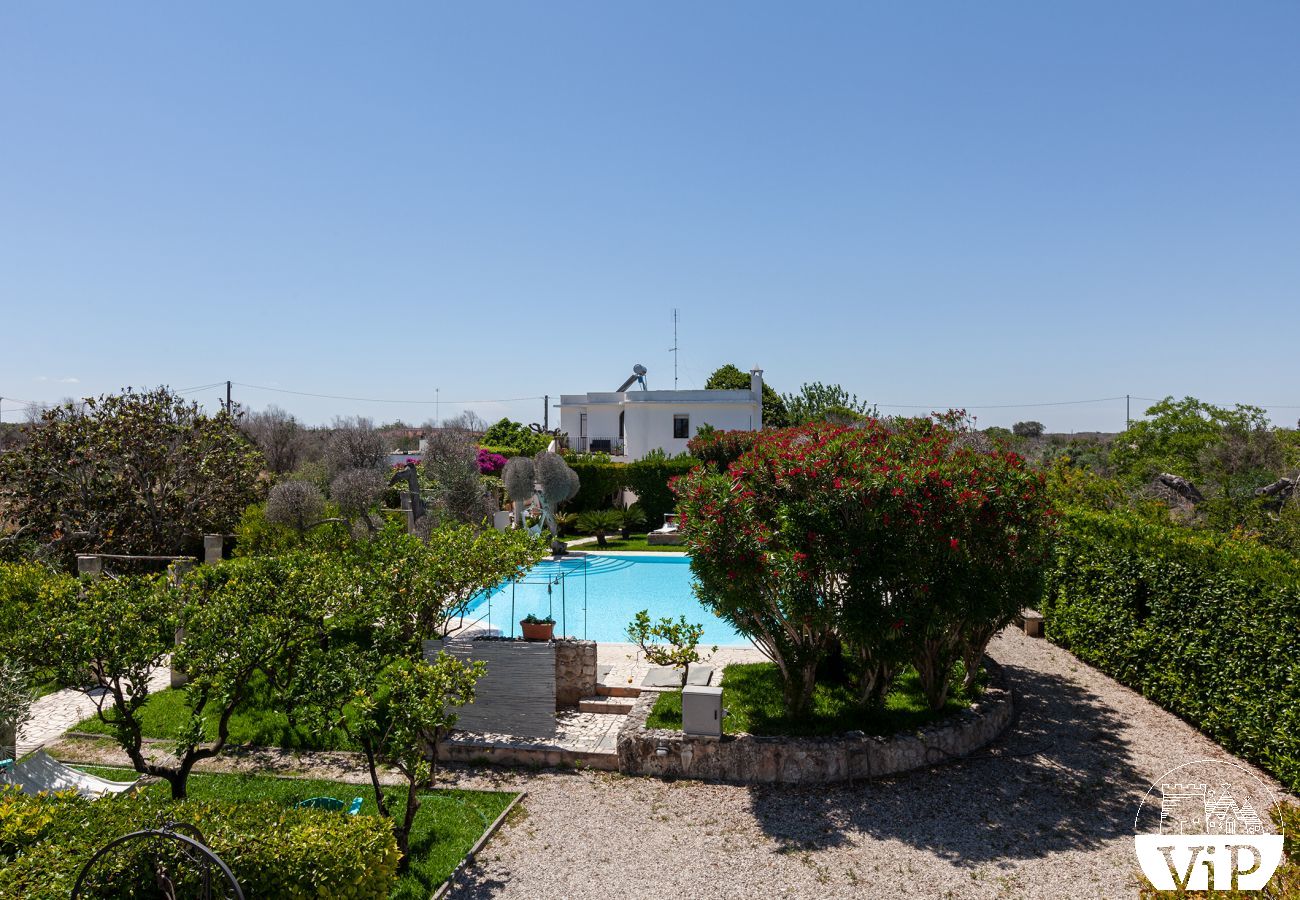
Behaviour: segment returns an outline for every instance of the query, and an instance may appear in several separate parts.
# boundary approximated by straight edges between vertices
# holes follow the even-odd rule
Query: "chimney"
[[[750,370],[751,382],[750,390],[754,401],[757,405],[757,412],[755,430],[761,430],[763,426],[762,415],[763,379],[763,370],[756,366]]]

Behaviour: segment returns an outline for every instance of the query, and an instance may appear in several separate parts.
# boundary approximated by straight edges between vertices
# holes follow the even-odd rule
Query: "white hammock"
[[[29,795],[45,792],[76,790],[81,796],[92,799],[111,794],[115,795],[135,791],[140,781],[124,782],[113,782],[84,773],[66,766],[41,750],[14,765],[7,773],[0,773],[0,780],[16,785],[25,793]]]

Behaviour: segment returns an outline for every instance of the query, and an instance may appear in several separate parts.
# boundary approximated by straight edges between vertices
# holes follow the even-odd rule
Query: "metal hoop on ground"
[[[139,852],[151,873],[160,896],[166,900],[245,900],[245,895],[230,869],[205,843],[202,833],[192,824],[168,821],[161,824],[158,828],[136,831],[115,839],[96,852],[80,871],[71,893],[72,900],[80,900],[97,895],[83,892],[97,864],[112,852],[129,844],[140,844]],[[180,868],[187,865],[193,868],[192,874]],[[175,872],[168,868],[176,864]],[[184,892],[177,894],[178,887]]]

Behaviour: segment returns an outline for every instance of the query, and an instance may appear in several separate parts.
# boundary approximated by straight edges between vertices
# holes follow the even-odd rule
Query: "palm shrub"
[[[962,416],[900,421],[891,428],[871,419],[852,429],[820,425],[766,432],[722,474],[702,466],[676,482],[681,525],[703,601],[761,648],[781,670],[787,711],[794,717],[808,713],[818,664],[837,643],[853,658],[863,702],[883,698],[895,673],[908,662],[916,667],[931,707],[943,708],[960,661],[972,679],[989,639],[1037,596],[1046,558],[1049,520],[1041,475],[1030,471],[1016,454],[975,450],[961,439],[967,429]]]
[[[621,511],[621,520],[620,527],[621,537],[625,540],[630,539],[632,531],[644,528],[646,524],[646,516],[639,504],[634,503]]]
[[[606,537],[609,532],[616,531],[622,527],[623,515],[618,510],[608,509],[581,513],[578,517],[578,526],[581,530],[596,535],[598,547],[607,547]]]

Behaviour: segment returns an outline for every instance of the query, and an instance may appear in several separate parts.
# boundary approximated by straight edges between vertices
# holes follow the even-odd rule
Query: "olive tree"
[[[543,520],[554,535],[558,535],[558,525],[555,518],[559,505],[576,496],[580,487],[579,477],[558,453],[543,451],[534,457],[534,474],[538,487],[537,498],[543,514]]]
[[[288,481],[275,485],[271,490],[265,505],[265,517],[270,522],[292,528],[301,535],[326,520],[326,506],[324,497],[315,485],[305,481]]]
[[[330,498],[337,507],[342,518],[363,533],[372,533],[378,528],[378,518],[374,513],[387,486],[387,482],[380,470],[372,469],[352,469],[342,472],[333,479],[330,486]]]
[[[480,525],[495,512],[495,504],[484,486],[478,463],[478,448],[472,433],[467,428],[446,427],[429,432],[423,462],[424,475],[431,487],[431,498],[435,516],[441,521]]]
[[[34,696],[31,684],[31,669],[24,663],[9,659],[0,659],[0,757],[5,757],[10,750],[15,750],[3,738],[12,735],[16,742],[16,734],[30,719],[30,709]]]
[[[279,475],[294,471],[303,460],[308,441],[307,432],[294,416],[277,406],[272,405],[261,411],[247,413],[241,420],[240,428],[260,449],[266,461],[267,468],[271,473]]]
[[[324,461],[332,477],[351,469],[373,469],[383,471],[389,449],[382,433],[375,428],[372,420],[364,417],[335,418],[324,443]]]

